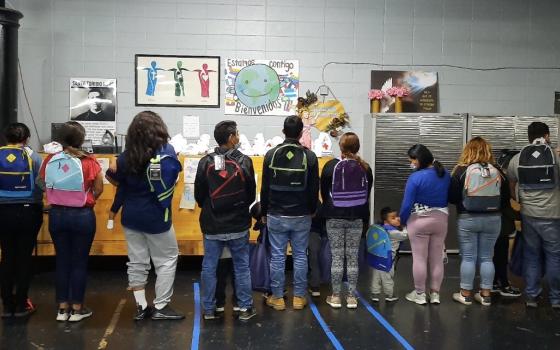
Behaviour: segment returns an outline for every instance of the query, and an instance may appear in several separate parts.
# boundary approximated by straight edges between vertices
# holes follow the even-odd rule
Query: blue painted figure
[[[157,65],[156,61],[152,61],[151,63],[151,67],[145,68],[143,69],[148,71],[147,72],[147,84],[146,95],[149,96],[154,96],[157,82],[157,75],[158,75],[157,71],[160,70],[165,70],[157,67]]]

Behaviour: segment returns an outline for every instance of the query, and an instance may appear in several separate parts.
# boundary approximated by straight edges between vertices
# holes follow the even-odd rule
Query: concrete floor
[[[5,320],[0,323],[0,349],[7,349],[183,349],[190,348],[193,334],[194,312],[194,298],[193,283],[198,281],[200,260],[190,258],[181,264],[176,280],[173,306],[187,315],[184,321],[132,321],[134,302],[130,293],[126,292],[126,276],[123,259],[98,258],[92,265],[86,303],[95,313],[92,317],[77,324],[63,324],[55,322],[54,292],[52,262],[41,263],[32,285],[31,296],[39,310],[27,320]],[[438,306],[419,306],[404,300],[404,294],[412,289],[410,257],[406,256],[400,260],[396,275],[397,294],[402,298],[396,303],[387,305],[383,301],[374,307],[414,349],[560,349],[560,312],[552,310],[545,300],[539,309],[526,309],[521,298],[510,300],[495,296],[492,307],[483,307],[477,304],[467,307],[451,300],[451,294],[458,289],[459,257],[452,256],[447,266],[442,293],[442,304]],[[287,311],[277,312],[266,307],[259,293],[254,293],[258,315],[247,323],[237,322],[227,308],[224,319],[210,322],[201,321],[199,349],[335,349],[309,307],[302,311],[292,311],[290,298]],[[361,304],[357,310],[334,310],[324,303],[329,287],[324,285],[321,298],[314,299],[320,315],[344,349],[402,349],[403,345]],[[368,297],[369,273],[362,273],[359,290],[364,297]],[[119,304],[123,310],[118,314]]]

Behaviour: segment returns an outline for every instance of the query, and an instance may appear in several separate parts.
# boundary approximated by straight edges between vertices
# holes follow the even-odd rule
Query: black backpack
[[[553,149],[548,144],[537,141],[535,143],[525,146],[520,152],[518,172],[519,188],[525,190],[542,190],[553,189],[557,187],[556,174],[556,160]]]
[[[307,174],[308,164],[307,155],[304,148],[299,145],[286,143],[279,146],[275,149],[268,169],[272,171],[270,183],[270,189],[278,191],[305,191],[307,187]]]
[[[237,207],[247,204],[246,181],[244,172],[240,165],[241,161],[241,156],[238,160],[230,156],[230,152],[225,154],[224,170],[216,170],[214,160],[215,153],[209,154],[210,163],[207,169],[206,173],[209,191],[211,205],[214,211],[219,212],[229,211]]]
[[[498,166],[504,173],[507,172],[508,167],[510,162],[513,157],[514,156],[520,152],[517,150],[506,149],[502,149],[499,156],[497,160],[497,164]]]

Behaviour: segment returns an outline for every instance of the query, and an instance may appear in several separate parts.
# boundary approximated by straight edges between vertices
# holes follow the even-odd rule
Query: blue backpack
[[[368,251],[367,261],[370,266],[378,270],[388,272],[391,270],[393,263],[391,243],[388,232],[382,227],[378,225],[372,225],[368,230],[366,235],[367,253]]]
[[[33,163],[30,155],[26,149],[22,147],[8,146],[0,147],[0,197],[15,198],[24,198],[31,197],[33,192],[34,186]]]

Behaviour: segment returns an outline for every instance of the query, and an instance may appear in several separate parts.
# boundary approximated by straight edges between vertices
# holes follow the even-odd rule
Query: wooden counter
[[[97,230],[90,254],[95,255],[127,255],[126,243],[120,221],[120,211],[115,220],[115,227],[111,230],[107,229],[108,216],[115,192],[113,185],[105,184],[104,190],[95,207]],[[200,208],[197,207],[193,210],[179,208],[184,186],[184,174],[181,172],[173,200],[173,222],[181,255],[203,255],[203,249],[202,236],[199,225]],[[38,255],[54,255],[54,248],[48,230],[48,215],[44,215],[44,222],[38,237],[37,251]],[[255,172],[259,175],[257,186],[260,190],[262,166],[264,157],[252,157]],[[324,157],[319,159],[320,170],[330,158]],[[110,158],[113,155],[96,155],[97,159]],[[251,231],[251,241],[256,239],[258,232]],[[179,157],[184,166],[184,157]]]

